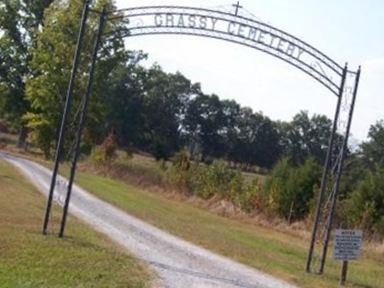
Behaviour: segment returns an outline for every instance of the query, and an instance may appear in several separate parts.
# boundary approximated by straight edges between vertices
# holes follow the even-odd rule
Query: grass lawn
[[[64,239],[58,239],[55,234],[45,237],[41,235],[42,217],[46,199],[10,165],[0,160],[0,287],[50,287],[149,287],[151,280],[150,272],[141,264],[109,241],[102,235],[95,232],[74,218],[70,217],[67,233],[68,237]],[[53,213],[53,222],[58,224],[61,210],[54,206]],[[53,227],[56,232],[59,227]]]
[[[305,273],[304,269],[308,240],[303,239],[299,236],[285,234],[272,229],[261,227],[254,224],[249,224],[215,215],[192,204],[169,199],[163,194],[140,188],[118,181],[88,173],[78,172],[76,181],[79,185],[100,198],[143,220],[180,237],[223,255],[295,284],[301,287],[338,287],[340,264],[330,259],[327,263],[325,275],[321,276]],[[382,254],[366,251],[360,261],[350,263],[347,287],[356,287],[367,288],[371,287],[384,288],[384,258]],[[33,157],[33,159],[48,167],[52,164]],[[64,175],[67,175],[68,170],[66,165],[62,166]],[[152,163],[144,163],[143,166],[152,166]],[[69,228],[73,225],[73,221],[69,221]]]
[[[308,241],[300,238],[299,236],[289,235],[269,229],[218,216],[189,204],[165,198],[164,195],[159,194],[128,185],[122,182],[86,173],[78,173],[77,182],[81,186],[98,197],[158,227],[199,245],[240,262],[256,268],[302,287],[338,287],[339,263],[331,260],[327,263],[325,276],[304,273],[304,268]],[[361,261],[350,263],[347,287],[384,287],[384,258],[377,255],[364,255]]]

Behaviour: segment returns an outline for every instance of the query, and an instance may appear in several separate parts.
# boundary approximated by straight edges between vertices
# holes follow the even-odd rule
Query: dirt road
[[[248,267],[189,243],[156,228],[132,216],[93,196],[77,186],[74,186],[70,207],[71,214],[87,223],[96,230],[106,235],[127,249],[131,253],[148,264],[159,277],[159,287],[180,288],[265,288],[294,287],[286,283]],[[4,159],[15,166],[43,193],[48,194],[51,172],[47,169],[33,162],[4,154],[0,152],[0,158]],[[53,199],[61,205],[63,203],[66,180],[60,177],[57,183],[56,193]]]

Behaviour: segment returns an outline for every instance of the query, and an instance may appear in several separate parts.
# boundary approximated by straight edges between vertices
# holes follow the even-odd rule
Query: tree
[[[339,199],[342,200],[347,199],[350,195],[358,186],[365,176],[366,173],[368,172],[366,163],[362,157],[361,153],[356,152],[351,154],[345,159],[344,164],[343,173],[341,178],[339,190]]]
[[[203,160],[207,160],[207,157],[215,158],[219,158],[225,155],[225,147],[223,135],[225,128],[225,117],[223,109],[223,104],[216,95],[209,96],[201,93],[189,101],[186,111],[185,118],[183,121],[183,126],[189,143],[194,142],[198,143],[201,148],[201,152]]]
[[[384,169],[382,168],[375,171],[369,171],[356,189],[352,194],[349,199],[346,200],[347,205],[348,217],[347,222],[348,220],[350,226],[360,227],[373,234],[381,235],[382,239],[384,236]]]
[[[199,90],[199,85],[192,85],[191,81],[184,77],[181,73],[169,74],[162,71],[160,67],[155,65],[148,70],[144,86],[144,112],[143,110],[145,128],[143,126],[142,136],[140,140],[141,144],[148,151],[154,154],[157,159],[167,159],[180,149],[182,144],[181,141],[182,128],[181,124],[189,98]]]
[[[277,161],[280,158],[282,150],[279,143],[280,141],[279,135],[275,123],[260,113],[254,113],[249,107],[241,109],[237,123],[237,141],[231,154],[234,160],[242,163],[246,163],[261,166],[259,167],[271,168]]]
[[[290,157],[295,164],[300,164],[304,162],[306,158],[310,156],[314,157],[319,164],[323,164],[328,147],[328,144],[331,133],[332,121],[324,115],[314,115],[310,118],[307,112],[303,111],[294,116],[293,120],[289,123],[280,123],[279,125],[282,138],[282,144],[285,148],[285,154]]]
[[[19,131],[19,136],[18,147],[25,147],[27,132],[22,116],[30,109],[29,103],[26,99],[26,81],[34,75],[34,71],[30,69],[29,64],[31,57],[31,51],[36,45],[36,36],[43,23],[45,9],[50,6],[53,0],[34,1],[28,0],[4,0],[0,5],[0,97],[2,101],[0,108],[4,117],[8,119]]]
[[[234,101],[230,101],[226,100],[222,101],[215,95],[210,96],[202,94],[190,100],[183,123],[183,125],[188,143],[198,143],[204,159],[211,158],[225,158],[226,160],[269,168],[274,165],[281,155],[280,138],[277,128],[274,122],[260,113],[253,113],[252,109],[248,108],[242,108]]]
[[[293,165],[288,158],[282,159],[274,168],[269,179],[268,180],[265,187],[265,200],[266,205],[269,209],[290,220],[298,219],[302,219],[306,217],[309,211],[309,205],[314,195],[315,188],[319,186],[320,182],[321,171],[320,167],[313,158],[308,157],[303,164],[297,167]]]
[[[371,126],[368,135],[369,141],[362,143],[361,147],[363,158],[368,166],[371,170],[377,167],[384,167],[384,120],[382,120]]]
[[[192,83],[179,72],[174,74],[164,72],[158,64],[146,69],[137,64],[147,56],[140,52],[132,52],[128,63],[122,65],[115,70],[108,89],[107,113],[107,125],[116,129],[120,146],[128,147],[133,146],[144,151],[151,153],[158,159],[166,159],[182,148],[184,131],[182,125],[187,104],[191,96],[200,92],[200,86]]]
[[[224,123],[223,128],[220,134],[225,138],[225,142],[227,153],[227,158],[231,158],[230,152],[235,148],[237,139],[238,129],[238,122],[241,115],[241,106],[233,100],[221,100],[222,106],[223,115]]]
[[[144,84],[147,71],[142,67],[138,66],[139,62],[147,56],[140,52],[135,53],[133,52],[129,54],[129,61],[120,65],[112,72],[108,87],[105,91],[105,102],[107,113],[107,127],[115,129],[119,145],[125,147],[137,146],[139,144],[144,121],[144,117],[143,113],[144,105],[143,97],[144,93]]]
[[[27,113],[25,117],[29,127],[32,131],[32,139],[44,152],[48,158],[54,146],[65,100],[67,86],[72,64],[73,55],[79,28],[79,21],[83,7],[81,1],[56,1],[46,11],[43,29],[37,34],[36,46],[32,51],[31,69],[33,69],[35,76],[27,82],[26,93],[31,105],[31,111]],[[103,92],[108,86],[108,80],[118,63],[126,61],[126,54],[123,40],[116,36],[113,40],[103,41],[101,46],[96,69],[93,93],[90,102],[86,128],[84,132],[84,143],[92,143],[102,138],[105,128],[105,109]],[[82,54],[74,89],[73,106],[72,112],[69,118],[68,139],[64,146],[67,153],[71,149],[74,130],[74,124],[78,118],[80,105],[85,89],[95,30],[98,24],[98,15],[90,12],[87,31],[84,36]],[[113,6],[109,0],[101,0],[96,3],[94,8],[99,10],[106,4],[111,10]],[[105,32],[116,29],[122,25],[120,22],[108,22]]]

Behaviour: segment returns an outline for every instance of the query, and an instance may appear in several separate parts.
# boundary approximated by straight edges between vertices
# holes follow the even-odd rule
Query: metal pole
[[[321,257],[319,270],[318,273],[322,274],[324,270],[325,262],[327,256],[327,252],[330,238],[330,234],[332,227],[334,215],[335,210],[338,197],[339,188],[341,176],[343,171],[343,166],[346,154],[352,121],[355,105],[358,88],[360,78],[361,70],[360,66],[356,75],[355,84],[352,101],[349,113],[348,123],[343,142],[343,146],[341,152],[341,158],[338,167],[335,184],[331,207],[327,221],[326,231],[322,253]]]
[[[62,118],[59,135],[56,147],[54,168],[53,171],[49,193],[46,208],[43,227],[43,234],[46,235],[47,231],[52,204],[57,175],[61,158],[63,143],[64,143],[66,122],[71,109],[72,98],[74,83],[76,76],[77,72],[84,33],[89,10],[90,0],[86,0],[84,4],[80,25],[77,42],[74,55],[73,62],[70,79],[67,90],[66,98]]]
[[[71,196],[73,183],[76,171],[77,164],[80,153],[80,145],[81,141],[82,133],[84,127],[88,104],[90,95],[92,94],[93,78],[95,69],[95,65],[97,60],[97,55],[99,48],[104,25],[106,16],[106,8],[104,8],[100,16],[99,25],[94,45],[91,63],[90,69],[88,77],[88,82],[86,91],[84,96],[84,100],[80,116],[79,124],[78,129],[76,133],[76,140],[74,157],[73,157],[69,181],[67,189],[67,193],[64,206],[64,209],[61,221],[61,226],[59,236],[61,239],[64,235],[65,227],[70,200]]]
[[[342,266],[340,276],[340,286],[344,286],[346,281],[348,269],[348,261],[342,261]]]
[[[316,238],[320,216],[321,211],[321,207],[324,195],[327,185],[327,181],[334,144],[334,141],[337,130],[337,124],[339,117],[340,111],[343,95],[344,86],[347,73],[347,64],[346,64],[343,71],[340,89],[339,92],[336,110],[334,119],[333,124],[332,133],[330,139],[326,157],[322,176],[321,187],[318,198],[317,203],[312,233],[311,238],[310,246],[308,252],[307,260],[306,265],[306,272],[310,272],[311,265]]]

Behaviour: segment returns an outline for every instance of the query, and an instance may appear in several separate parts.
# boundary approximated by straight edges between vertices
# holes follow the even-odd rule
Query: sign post
[[[344,286],[346,281],[348,267],[348,263],[350,262],[347,261],[343,261],[342,264],[341,272],[340,277],[340,286]]]
[[[333,259],[342,261],[342,266],[340,278],[340,285],[344,286],[346,279],[348,267],[348,261],[354,260],[358,260],[360,256],[360,253],[363,240],[363,232],[360,230],[351,230],[337,229],[335,235],[335,239],[334,248]]]

